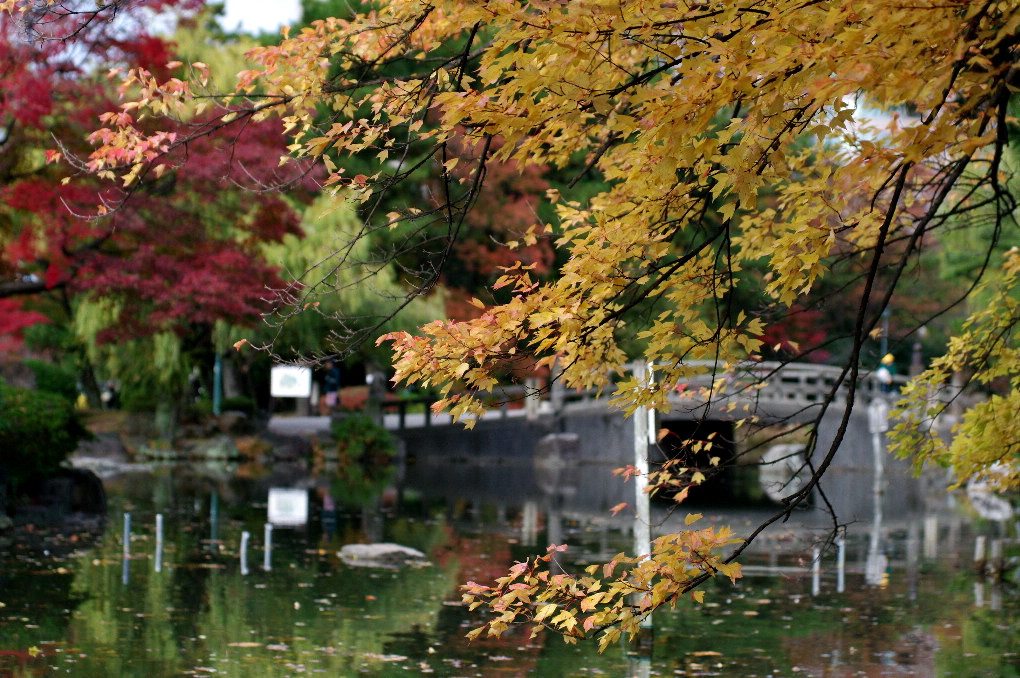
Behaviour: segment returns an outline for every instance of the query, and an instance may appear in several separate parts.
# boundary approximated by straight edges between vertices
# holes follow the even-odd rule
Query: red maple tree
[[[88,153],[87,133],[97,127],[100,114],[117,108],[116,93],[93,65],[125,64],[165,76],[174,46],[150,33],[156,17],[186,21],[202,3],[198,0],[162,0],[144,5],[121,2],[88,6],[64,3],[40,7],[36,15],[15,22],[7,13],[0,16],[0,117],[5,135],[0,151],[0,335],[12,335],[25,326],[46,320],[44,315],[33,310],[34,298],[59,291],[64,301],[77,295],[113,300],[119,309],[118,321],[101,332],[100,341],[114,341],[169,330],[184,334],[217,321],[252,323],[263,309],[268,287],[279,287],[276,271],[260,254],[260,243],[276,241],[299,228],[294,209],[269,187],[301,179],[299,171],[280,177],[275,166],[284,149],[278,122],[251,124],[238,133],[206,135],[176,150],[165,174],[145,178],[133,188],[130,202],[123,189],[82,174],[68,181],[69,166]]]

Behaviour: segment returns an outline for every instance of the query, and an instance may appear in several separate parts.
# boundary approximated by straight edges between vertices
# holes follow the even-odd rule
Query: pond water
[[[850,524],[845,540],[845,569],[840,573],[834,546],[822,552],[817,573],[812,568],[812,547],[823,546],[829,530],[804,515],[774,530],[743,559],[747,573],[735,586],[723,581],[708,586],[705,605],[656,615],[650,657],[614,647],[599,655],[592,644],[568,645],[552,634],[530,639],[530,628],[520,627],[497,639],[469,642],[463,637],[484,618],[460,605],[459,585],[470,580],[489,582],[516,561],[544,551],[547,542],[568,543],[567,567],[577,567],[629,548],[625,519],[557,511],[554,504],[492,505],[459,497],[456,486],[443,493],[412,483],[347,505],[331,496],[329,486],[310,489],[311,513],[307,526],[273,529],[266,570],[265,529],[268,486],[279,481],[244,468],[215,470],[176,466],[133,472],[105,480],[111,506],[105,519],[62,527],[19,530],[0,555],[0,676],[290,676],[306,674],[336,676],[826,676],[1020,676],[1018,593],[1015,579],[996,584],[973,575],[974,535],[997,536],[998,525],[971,523],[956,514],[899,517],[886,525]],[[431,564],[394,570],[346,566],[336,555],[342,543],[389,540],[425,551]],[[766,515],[760,509],[712,514],[703,519],[743,527]],[[156,515],[163,516],[163,549],[156,549]],[[659,530],[682,524],[682,517],[662,517]],[[882,558],[878,569],[866,567],[878,544]],[[484,470],[496,484],[505,469]],[[125,515],[130,513],[130,531],[125,549]],[[244,555],[240,550],[244,532],[249,534]]]

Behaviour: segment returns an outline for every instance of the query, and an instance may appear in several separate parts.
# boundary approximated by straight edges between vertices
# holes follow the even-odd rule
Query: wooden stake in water
[[[158,573],[162,571],[163,543],[163,514],[156,514],[156,535],[155,558],[154,570]]]
[[[247,575],[249,572],[247,561],[247,550],[250,534],[248,531],[243,531],[241,536],[240,551],[240,570],[242,575]]]
[[[129,581],[130,538],[131,522],[131,515],[129,511],[124,514],[123,531],[123,551],[122,574],[122,583],[126,585]]]
[[[271,523],[265,523],[264,528],[264,555],[263,568],[266,572],[271,570],[272,539],[273,527]]]

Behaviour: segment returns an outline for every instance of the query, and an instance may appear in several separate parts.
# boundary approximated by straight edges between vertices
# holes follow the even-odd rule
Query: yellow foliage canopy
[[[884,0],[805,3],[799,1],[687,2],[589,0],[517,2],[390,0],[368,15],[317,22],[275,45],[248,52],[254,67],[241,73],[218,125],[279,114],[294,138],[294,155],[321,158],[329,174],[325,185],[364,202],[393,176],[381,161],[376,175],[347,178],[335,158],[371,150],[388,159],[411,141],[427,144],[438,159],[445,159],[445,142],[455,135],[506,140],[492,156],[562,167],[581,153],[610,185],[584,205],[556,195],[558,222],[535,225],[569,254],[555,282],[537,285],[523,268],[508,271],[502,283],[515,291],[513,299],[470,322],[427,325],[417,337],[392,334],[398,379],[486,388],[493,368],[523,346],[547,365],[558,358],[567,387],[604,386],[628,358],[615,340],[625,309],[652,295],[669,304],[644,334],[647,359],[666,366],[655,390],[622,383],[625,405],[663,402],[662,394],[690,375],[690,360],[739,361],[755,354],[762,328],[758,320],[733,316],[718,304],[749,261],[768,263],[768,291],[779,305],[790,305],[826,272],[826,258],[836,252],[863,254],[878,264],[889,242],[906,239],[908,251],[920,244],[965,166],[987,153],[984,177],[996,182],[995,148],[1005,143],[1005,105],[1016,82],[1017,2],[892,3]],[[94,135],[93,171],[122,174],[125,184],[135,181],[161,151],[187,140],[142,132],[128,115]],[[142,115],[183,113],[193,85],[177,79],[162,83],[137,68],[126,75],[122,87],[136,98],[122,107]],[[448,187],[451,196],[470,191],[487,158],[484,152],[473,174]],[[462,397],[452,407],[457,415],[481,411],[480,402]],[[862,313],[858,337],[864,337],[878,315]],[[404,61],[400,76],[387,68]]]

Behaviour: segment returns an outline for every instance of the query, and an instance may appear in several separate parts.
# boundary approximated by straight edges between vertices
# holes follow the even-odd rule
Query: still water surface
[[[273,530],[269,570],[264,569],[265,479],[173,467],[107,479],[111,511],[104,521],[70,531],[40,528],[21,534],[0,556],[0,676],[297,676],[676,676],[777,677],[922,676],[1020,676],[1018,595],[1015,583],[993,584],[974,577],[970,562],[976,532],[995,534],[996,525],[974,525],[954,516],[903,517],[881,530],[881,550],[888,562],[878,576],[865,577],[867,554],[875,533],[871,524],[851,525],[846,538],[844,591],[840,593],[835,551],[824,551],[817,580],[812,573],[812,546],[824,545],[825,529],[808,529],[805,521],[779,528],[744,560],[748,575],[735,586],[723,581],[708,587],[705,606],[657,614],[650,659],[613,647],[600,656],[591,645],[567,645],[550,634],[531,639],[526,627],[497,638],[469,643],[463,636],[483,619],[460,605],[459,585],[469,580],[487,582],[503,574],[513,562],[544,551],[547,540],[569,543],[568,566],[579,566],[629,548],[625,523],[555,511],[549,506],[494,506],[456,499],[456,487],[441,500],[409,483],[401,492],[362,497],[354,507],[328,496],[328,489],[312,490],[312,514],[307,527]],[[336,555],[342,543],[389,540],[425,551],[431,565],[394,570],[348,567]],[[750,511],[705,517],[740,527],[760,517]],[[163,515],[165,544],[156,573],[155,515]],[[244,530],[250,533],[244,574],[239,550]],[[123,536],[125,512],[132,516],[127,558]]]

